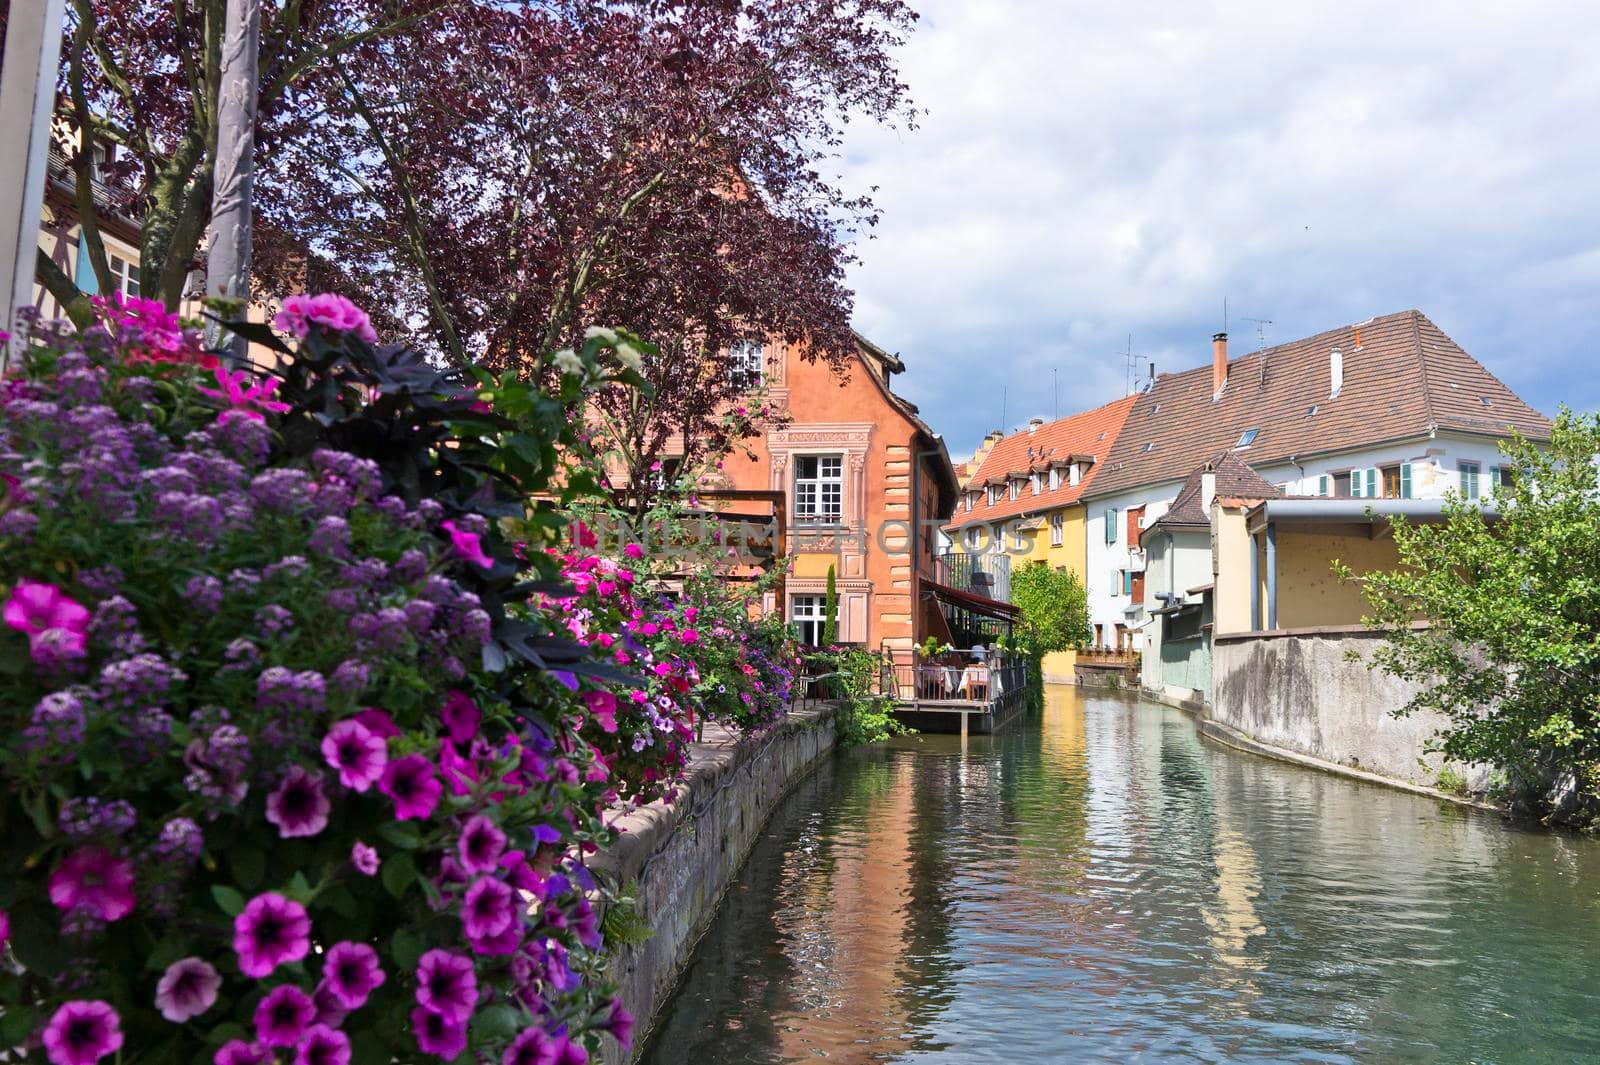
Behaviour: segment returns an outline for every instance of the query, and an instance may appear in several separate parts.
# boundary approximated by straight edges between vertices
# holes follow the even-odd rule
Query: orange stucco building
[[[905,370],[899,358],[861,338],[844,377],[822,360],[805,360],[802,348],[775,342],[748,349],[742,370],[754,380],[756,367],[772,404],[789,415],[789,423],[748,442],[753,458],[735,455],[724,462],[725,488],[782,492],[784,496],[792,567],[780,603],[769,595],[766,609],[783,611],[810,644],[820,640],[828,568],[835,567],[840,642],[877,648],[907,648],[941,629],[937,607],[922,587],[933,573],[938,531],[955,507],[957,484],[945,444],[919,417],[915,407],[892,391],[892,376]]]

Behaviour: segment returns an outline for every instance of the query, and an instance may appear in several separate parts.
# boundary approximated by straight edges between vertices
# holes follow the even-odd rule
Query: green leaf
[[[293,876],[284,890],[284,894],[289,898],[304,904],[310,903],[314,897],[314,892],[309,882],[303,872],[297,871]]]
[[[236,889],[227,885],[218,884],[212,886],[211,891],[212,896],[223,913],[230,917],[234,917],[241,913],[247,904],[243,895]]]
[[[0,1014],[0,1037],[6,1046],[19,1046],[32,1034],[35,1026],[35,1016],[33,1011],[25,1007],[8,1006],[4,1012]]]
[[[413,970],[424,952],[424,944],[420,936],[410,929],[403,928],[396,932],[391,941],[391,950],[395,963],[407,972]]]
[[[416,869],[410,854],[400,854],[386,861],[381,872],[381,879],[384,886],[396,899],[401,898],[416,879]]]
[[[408,822],[391,821],[383,823],[378,829],[378,834],[397,847],[406,850],[413,850],[421,846],[422,838],[420,830],[414,825]]]
[[[478,1038],[488,1041],[506,1040],[512,1037],[522,1025],[522,1012],[507,1004],[500,1003],[478,1011],[471,1022],[471,1030]]]

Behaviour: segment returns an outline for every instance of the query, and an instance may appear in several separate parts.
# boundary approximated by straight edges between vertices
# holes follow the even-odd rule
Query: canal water
[[[1202,741],[1187,716],[1144,702],[1063,688],[1048,690],[1044,713],[995,738],[909,737],[839,757],[788,796],[718,914],[644,1059],[652,1065],[836,1062],[1600,1062],[1600,843],[1510,828],[1491,816],[1250,756]]]

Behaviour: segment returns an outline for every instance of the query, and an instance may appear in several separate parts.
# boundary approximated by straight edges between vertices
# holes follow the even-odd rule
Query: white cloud
[[[851,187],[878,185],[883,218],[853,275],[861,330],[906,357],[909,372],[898,384],[960,453],[1000,420],[1002,386],[1008,384],[1007,421],[1052,414],[1051,369],[1058,370],[1062,413],[1097,405],[1123,393],[1125,337],[1166,371],[1204,363],[1227,296],[1236,346],[1255,342],[1248,316],[1274,319],[1268,341],[1284,340],[1416,305],[1537,407],[1600,407],[1600,382],[1589,368],[1600,245],[1600,139],[1588,132],[1600,117],[1600,24],[1581,4],[1343,3],[1336,9],[1253,0],[1185,5],[1113,5],[925,0],[922,21],[900,58],[924,117],[914,132],[853,128],[844,170]]]

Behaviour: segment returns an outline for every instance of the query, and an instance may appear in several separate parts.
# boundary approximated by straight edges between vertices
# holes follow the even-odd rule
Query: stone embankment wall
[[[1445,722],[1441,716],[1424,713],[1396,719],[1391,712],[1405,705],[1417,691],[1417,686],[1366,665],[1382,636],[1357,626],[1216,636],[1213,649],[1213,699],[1208,719],[1223,726],[1217,738],[1253,741],[1267,754],[1287,752],[1413,787],[1436,788],[1443,763],[1437,755],[1424,753],[1426,744]],[[1488,768],[1454,766],[1472,791],[1481,792],[1488,783]]]
[[[745,860],[779,799],[833,748],[835,740],[834,708],[828,705],[792,710],[772,734],[750,739],[710,726],[691,754],[687,785],[673,804],[656,803],[621,819],[622,838],[589,864],[625,885],[636,880],[640,918],[654,933],[640,945],[619,947],[613,954],[611,972],[620,984],[623,1001],[638,1020],[634,1047],[643,1046],[656,1013],[670,995],[696,943],[714,915],[718,903]],[[607,1065],[627,1060],[608,1039]]]

